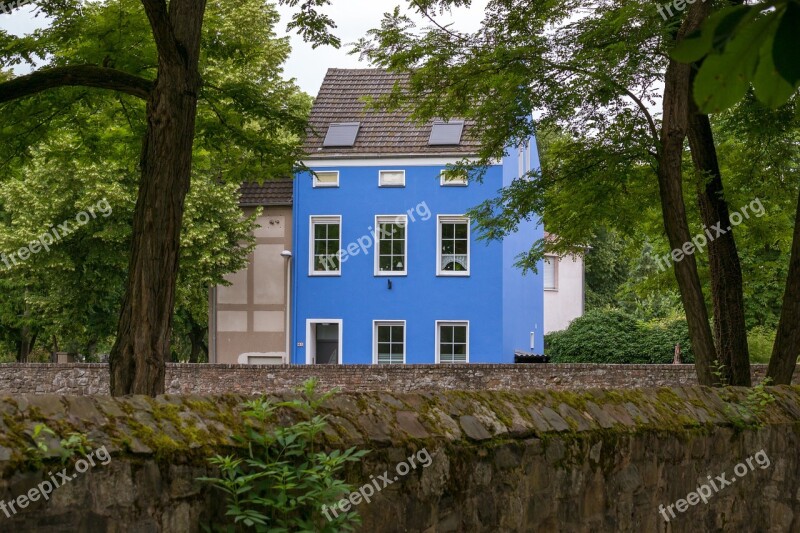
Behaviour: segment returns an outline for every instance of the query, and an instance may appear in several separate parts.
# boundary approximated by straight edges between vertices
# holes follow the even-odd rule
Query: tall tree
[[[698,30],[714,9],[710,3],[697,2],[665,22],[654,5],[631,2],[596,1],[587,13],[584,3],[490,1],[482,27],[475,33],[463,33],[437,22],[433,12],[468,3],[452,0],[413,1],[417,9],[429,18],[431,25],[421,31],[398,10],[386,16],[380,29],[375,30],[358,47],[362,54],[383,67],[410,74],[410,82],[382,100],[378,105],[413,108],[417,119],[460,116],[477,121],[484,148],[476,165],[463,162],[460,166],[482,166],[505,152],[505,146],[521,144],[535,129],[528,117],[537,112],[539,126],[555,125],[584,139],[577,173],[520,180],[474,211],[489,238],[501,237],[534,211],[555,218],[548,210],[548,190],[570,187],[563,181],[570,180],[576,195],[588,176],[597,185],[605,181],[605,191],[596,186],[586,213],[568,212],[569,220],[616,219],[621,203],[636,209],[626,198],[646,167],[650,167],[649,179],[657,177],[663,222],[670,248],[676,250],[673,266],[689,324],[700,383],[713,384],[715,360],[722,360],[729,383],[747,385],[750,381],[739,257],[732,230],[727,225],[729,209],[717,163],[716,146],[706,117],[693,108],[691,93],[693,66],[668,57],[671,49]],[[709,315],[694,252],[689,227],[687,200],[692,204],[692,190],[701,210],[701,220],[724,229],[709,256],[716,340],[709,324]],[[588,240],[563,235],[560,244],[537,243],[520,265],[533,268],[548,245],[554,251],[568,251]],[[695,168],[687,173],[684,155],[688,138]],[[684,187],[685,176],[691,176],[691,188]],[[661,115],[651,112],[660,100]]]
[[[219,126],[204,129],[210,135],[234,137],[250,146],[231,155],[243,157],[238,163],[251,172],[261,170],[258,180],[289,172],[297,155],[296,143],[286,142],[286,132],[300,135],[304,128],[304,106],[299,104],[294,87],[279,80],[280,70],[262,56],[249,81],[231,80],[223,69],[224,62],[206,61],[201,46],[222,46],[231,61],[242,61],[237,48],[249,50],[248,36],[240,34],[236,42],[222,42],[214,30],[202,32],[207,0],[141,0],[140,4],[127,0],[82,5],[76,0],[40,1],[37,5],[54,20],[51,27],[30,37],[17,38],[3,34],[2,66],[6,68],[23,61],[37,69],[32,73],[0,83],[0,104],[18,116],[27,109],[48,108],[50,92],[77,97],[74,87],[92,95],[94,89],[108,90],[144,101],[146,123],[139,160],[140,178],[132,225],[133,233],[126,283],[111,360],[111,392],[116,395],[136,393],[154,395],[164,391],[164,362],[168,358],[179,263],[179,247],[185,201],[189,188],[199,100],[203,101],[217,118]],[[222,23],[253,28],[247,21],[269,19],[263,33],[268,36],[277,16],[268,4],[256,0],[233,7],[214,2],[214,16]],[[3,131],[8,136],[32,129],[32,124],[61,115],[61,110],[51,106],[52,114],[29,115],[30,122],[21,122],[17,131]],[[131,49],[119,45],[143,24],[150,29],[147,38],[133,41]],[[36,55],[49,61],[44,67],[37,68]],[[82,40],[87,35],[96,39]]]

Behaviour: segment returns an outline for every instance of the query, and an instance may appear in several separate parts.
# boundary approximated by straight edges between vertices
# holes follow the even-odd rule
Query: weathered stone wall
[[[715,390],[699,387],[632,391],[535,392],[344,393],[329,400],[321,410],[330,415],[331,431],[325,434],[328,447],[343,448],[353,445],[374,450],[348,472],[348,480],[358,487],[388,471],[391,477],[397,464],[423,448],[434,458],[428,468],[416,468],[378,493],[372,503],[360,503],[364,532],[676,532],[723,531],[780,533],[800,530],[800,387],[779,387],[768,389],[775,399],[755,419],[750,411],[739,411],[751,392],[745,389]],[[229,452],[236,444],[228,436],[241,430],[240,397],[167,396],[158,398],[28,396],[0,398],[0,501],[10,502],[39,484],[62,466],[55,462],[32,466],[29,434],[43,421],[62,435],[74,430],[87,434],[95,446],[106,446],[112,455],[109,464],[95,466],[54,491],[47,502],[36,501],[9,518],[0,514],[0,531],[87,532],[195,532],[222,513],[223,497],[194,480],[208,473],[206,458],[214,452]],[[684,498],[699,485],[723,474],[736,481],[672,519],[667,524],[658,508]],[[733,470],[763,450],[770,466],[757,465],[737,478]]]
[[[319,379],[321,389],[339,388],[346,391],[378,391],[409,392],[429,390],[523,390],[543,388],[559,390],[597,388],[632,388],[690,386],[697,384],[694,367],[690,365],[605,365],[583,364],[451,365],[383,365],[311,366],[303,365],[262,367],[236,365],[168,364],[166,375],[166,392],[172,394],[257,394],[265,392],[292,391],[313,376]],[[108,366],[101,364],[0,364],[0,394],[60,394],[77,395],[108,394]],[[754,380],[760,381],[766,373],[766,365],[753,365]],[[800,371],[795,373],[795,383],[800,384]]]

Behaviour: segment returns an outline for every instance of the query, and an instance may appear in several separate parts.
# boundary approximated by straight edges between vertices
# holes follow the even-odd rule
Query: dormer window
[[[457,146],[461,144],[461,140],[464,127],[464,120],[452,120],[450,121],[434,121],[429,140],[429,146]]]
[[[340,147],[353,148],[360,128],[360,122],[353,122],[351,123],[334,123],[330,124],[326,137],[323,143],[323,147],[327,148],[334,147]]]

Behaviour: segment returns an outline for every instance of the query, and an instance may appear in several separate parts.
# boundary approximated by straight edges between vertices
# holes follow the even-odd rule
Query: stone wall
[[[425,449],[432,461],[395,480],[357,508],[363,518],[362,532],[648,532],[731,531],[773,533],[800,531],[800,387],[776,387],[768,390],[775,400],[756,416],[742,407],[752,393],[745,389],[694,388],[625,391],[537,392],[344,393],[329,400],[320,411],[330,415],[331,430],[324,434],[328,448],[364,447],[373,451],[346,473],[348,481],[358,487],[388,472],[390,481],[399,463]],[[61,436],[77,430],[110,452],[108,464],[98,464],[53,491],[46,502],[39,499],[7,517],[0,512],[0,530],[19,532],[160,532],[193,533],[224,514],[222,495],[195,480],[209,473],[207,456],[236,449],[230,434],[241,432],[240,397],[167,396],[156,399],[32,395],[0,398],[0,502],[16,501],[61,468],[52,450],[44,464],[35,464],[30,436],[37,424],[46,423]],[[718,479],[705,504],[690,495],[710,479]],[[286,422],[301,415],[284,413]],[[56,449],[57,439],[48,439],[48,446]],[[725,487],[718,475],[731,482]],[[673,504],[674,518],[666,509]]]
[[[319,378],[321,388],[326,390],[336,387],[346,391],[367,391],[388,390],[396,392],[410,392],[428,390],[523,390],[542,388],[558,390],[588,388],[628,388],[689,386],[697,384],[694,367],[690,365],[597,365],[593,364],[437,365],[370,366],[366,365],[326,366],[318,365],[268,366],[168,364],[166,374],[166,392],[172,394],[219,394],[223,393],[250,394],[293,390],[312,377]],[[77,395],[108,394],[108,366],[101,364],[0,364],[0,394],[62,394]],[[754,381],[760,381],[766,373],[766,365],[753,365]],[[795,383],[800,383],[800,372],[795,372]]]

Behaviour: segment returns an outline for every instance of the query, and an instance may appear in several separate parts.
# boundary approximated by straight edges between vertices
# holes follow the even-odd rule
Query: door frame
[[[343,361],[343,319],[306,319],[306,364],[309,365],[315,364],[316,352],[316,336],[312,334],[312,325],[319,324],[337,324],[339,328],[338,349],[338,359],[337,364],[341,365]]]

